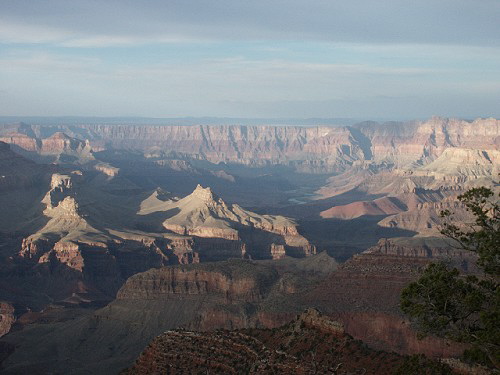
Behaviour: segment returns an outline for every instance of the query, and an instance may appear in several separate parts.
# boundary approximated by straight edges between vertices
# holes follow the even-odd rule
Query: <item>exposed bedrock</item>
[[[147,151],[156,155],[189,157],[214,162],[226,162],[259,166],[269,164],[289,164],[304,172],[338,172],[358,161],[368,160],[403,165],[419,161],[429,162],[443,153],[445,149],[454,147],[497,151],[500,144],[500,121],[495,119],[478,119],[472,122],[434,117],[426,121],[405,123],[396,122],[381,124],[368,122],[349,127],[248,126],[150,126],[118,125],[41,126],[31,125],[5,126],[0,131],[0,140],[17,145],[27,150],[42,152],[63,152],[80,155],[88,151],[89,144],[95,150],[109,148]],[[78,145],[76,139],[81,140]]]
[[[0,337],[3,336],[9,332],[11,328],[15,321],[15,310],[13,306],[9,303],[4,301],[0,301]]]
[[[246,263],[244,269],[239,269],[230,262],[227,267],[217,270],[217,266],[196,267],[192,266],[188,268],[179,267],[167,267],[138,274],[129,278],[117,295],[117,299],[177,299],[185,296],[204,295],[220,298],[222,303],[236,301],[252,303],[262,300],[278,277],[277,273],[271,269],[257,267],[250,263]]]
[[[475,255],[469,252],[452,249],[442,238],[397,238],[380,240],[378,244],[341,265],[337,271],[304,296],[304,303],[318,306],[323,311],[344,323],[346,331],[353,336],[366,342],[374,348],[385,350],[393,350],[402,354],[423,353],[434,357],[459,355],[463,350],[463,346],[432,337],[420,340],[399,309],[399,300],[402,289],[412,281],[418,278],[421,270],[433,261],[444,261],[467,272],[476,272]]]

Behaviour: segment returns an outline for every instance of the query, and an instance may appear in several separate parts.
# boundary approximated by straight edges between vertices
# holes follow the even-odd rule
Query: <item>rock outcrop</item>
[[[16,146],[19,151],[26,151],[25,155],[37,161],[64,163],[75,163],[80,164],[94,161],[93,150],[88,140],[82,140],[71,137],[62,132],[57,132],[46,138],[33,137],[31,131],[26,130],[26,126],[21,126],[18,130],[27,132],[28,134],[16,132],[7,132],[0,136],[0,140]]]
[[[471,122],[462,120],[435,117],[423,122],[397,123],[388,123],[381,126],[373,123],[366,123],[356,126],[371,142],[371,149],[374,160],[391,163],[401,166],[408,165],[415,162],[424,162],[440,156],[447,148],[454,147],[476,149],[489,149],[498,150],[500,143],[500,121],[495,119],[477,119]]]
[[[277,281],[278,273],[271,268],[262,267],[250,262],[243,262],[231,261],[226,264],[221,264],[216,266],[204,265],[192,265],[188,267],[171,267],[152,270],[132,276],[125,284],[117,294],[117,298],[129,300],[136,299],[140,300],[157,299],[165,300],[207,295],[213,298],[220,298],[221,303],[245,302],[252,303],[261,301],[267,294],[271,285]]]
[[[81,272],[84,266],[79,243],[84,243],[90,246],[105,248],[107,239],[105,235],[88,223],[80,211],[73,189],[73,177],[69,175],[53,174],[50,189],[42,201],[46,206],[44,213],[48,220],[44,227],[24,240],[19,255],[39,263],[44,263],[55,260]]]
[[[141,202],[137,215],[132,206],[122,218],[112,211],[124,209],[120,206],[121,198],[99,190],[100,186],[109,187],[108,180],[95,179],[89,181],[95,173],[74,171],[65,173],[54,173],[51,177],[49,189],[41,201],[43,207],[43,224],[32,234],[24,238],[15,258],[28,272],[42,279],[54,280],[50,285],[39,283],[44,293],[59,302],[77,304],[81,301],[91,302],[96,295],[99,300],[113,298],[124,280],[137,273],[167,265],[226,260],[232,258],[279,259],[288,255],[299,257],[315,254],[316,248],[298,233],[295,222],[281,216],[259,215],[246,210],[237,205],[228,205],[209,189],[198,186],[192,194],[179,200],[159,188]],[[66,279],[65,288],[53,288],[58,279]],[[202,287],[204,283],[201,279],[197,282]]]
[[[297,232],[297,224],[291,219],[281,216],[256,214],[245,209],[236,204],[228,204],[209,189],[198,185],[191,194],[181,199],[173,197],[157,190],[145,200],[141,204],[138,214],[145,215],[164,212],[169,216],[162,224],[165,229],[180,235],[195,237],[195,243],[200,251],[200,257],[210,260],[221,260],[230,257],[250,257],[254,259],[273,258],[278,259],[285,255],[300,256],[308,256],[316,253],[316,248]],[[222,252],[219,256],[216,252]]]
[[[340,324],[323,315],[316,309],[308,309],[303,313],[297,316],[293,321],[272,330],[264,329],[206,332],[199,332],[183,330],[170,330],[155,338],[141,354],[132,367],[122,372],[126,374],[177,373],[189,372],[195,375],[209,372],[232,374],[246,373],[251,374],[332,374],[339,373],[354,374],[358,373],[369,374],[390,374],[401,368],[405,361],[405,357],[396,354],[374,350],[344,334]],[[430,360],[423,360],[421,364],[422,373],[426,373],[425,367],[430,364],[439,367],[436,363]],[[448,367],[441,365],[443,369]]]
[[[4,301],[0,301],[0,337],[1,337],[8,333],[10,330],[15,321],[14,308],[10,303]]]

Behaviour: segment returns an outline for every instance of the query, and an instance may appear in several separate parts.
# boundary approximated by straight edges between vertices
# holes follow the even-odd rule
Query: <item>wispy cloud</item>
[[[14,22],[4,19],[2,19],[0,23],[0,42],[7,43],[26,43],[30,44],[45,43],[59,43],[71,37],[72,33],[71,31],[49,26],[44,26],[22,22]]]
[[[256,1],[232,0],[215,0],[208,2],[193,0],[173,1],[153,0],[146,2],[122,0],[97,1],[79,0],[72,1],[50,0],[39,2],[17,0],[13,2],[5,1],[0,3],[0,39],[5,43],[51,43],[79,47],[118,46],[147,43],[168,43],[173,41],[206,40],[218,41],[239,40],[297,40],[360,43],[416,44],[414,43],[500,46],[498,18],[500,14],[500,2],[493,0],[429,0],[413,1],[389,0],[377,2],[371,0],[331,1],[276,0]]]
[[[430,0],[412,1],[388,0],[381,2],[370,0],[335,1],[271,0],[262,1],[230,0],[151,0],[144,2],[129,0],[42,0],[0,1],[0,90],[7,92],[0,102],[0,113],[118,115],[131,112],[147,116],[223,115],[234,116],[348,116],[357,117],[389,111],[417,114],[457,112],[464,108],[486,116],[498,111],[500,72],[500,2],[496,0]]]

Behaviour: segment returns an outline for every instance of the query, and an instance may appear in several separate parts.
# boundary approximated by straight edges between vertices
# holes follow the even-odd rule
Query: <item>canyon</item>
[[[16,124],[3,126],[0,133],[0,141],[16,145],[26,151],[51,155],[78,153],[86,156],[91,150],[97,152],[109,149],[147,151],[146,156],[159,158],[186,157],[218,163],[233,163],[249,165],[289,164],[300,170],[310,172],[326,171],[330,172],[342,170],[356,162],[372,161],[402,166],[429,161],[439,156],[448,148],[487,150],[497,150],[500,145],[500,122],[495,119],[478,119],[472,122],[435,117],[427,121],[403,123],[393,122],[382,124],[370,122],[342,127],[258,126],[215,126],[201,125],[197,126],[99,125],[42,125]]]
[[[440,234],[442,209],[454,212],[456,221],[468,223],[472,217],[456,199],[469,188],[483,186],[499,191],[500,153],[500,121],[495,119],[460,120],[435,117],[425,121],[376,123],[366,122],[348,126],[322,126],[162,125],[42,125],[21,123],[0,125],[0,336],[0,361],[4,373],[28,372],[39,368],[41,372],[115,373],[128,367],[130,373],[144,373],[149,365],[142,359],[165,355],[158,348],[178,345],[188,351],[187,341],[199,340],[203,349],[218,341],[255,350],[279,339],[265,329],[278,329],[310,307],[316,307],[329,320],[341,323],[343,332],[379,351],[396,352],[394,362],[403,361],[405,355],[422,353],[434,358],[457,357],[465,347],[432,337],[420,340],[399,309],[399,295],[403,287],[416,278],[431,261],[443,261],[472,275],[478,272],[473,254],[457,250]],[[276,352],[261,352],[276,369],[312,370],[292,348],[275,364]],[[154,352],[144,351],[134,368],[130,367],[150,341]],[[216,329],[231,330],[224,334],[212,332]],[[255,359],[245,357],[257,370]],[[247,329],[263,330],[256,336]]]

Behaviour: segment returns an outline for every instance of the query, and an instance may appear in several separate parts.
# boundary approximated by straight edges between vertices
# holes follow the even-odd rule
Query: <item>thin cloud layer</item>
[[[164,117],[181,116],[280,117],[396,117],[401,118],[426,117],[434,114],[461,117],[500,116],[500,22],[500,2],[495,0],[387,1],[358,0],[348,1],[200,1],[187,0],[179,1],[29,1],[18,0],[0,2],[0,115],[88,115],[109,116],[130,115]]]
[[[0,7],[1,20],[0,37],[4,43],[29,42],[35,43],[50,42],[78,46],[100,46],[183,41],[260,40],[313,40],[335,42],[444,44],[496,46],[500,45],[500,28],[498,20],[500,16],[500,2],[493,0],[427,0],[415,1],[393,0],[380,1],[366,0],[336,1],[271,0],[261,1],[221,0],[203,1],[197,0],[117,1],[61,0],[37,1],[16,0],[1,2]]]

